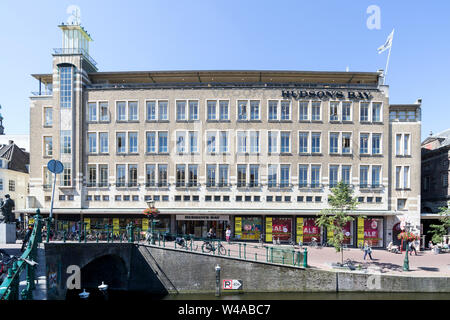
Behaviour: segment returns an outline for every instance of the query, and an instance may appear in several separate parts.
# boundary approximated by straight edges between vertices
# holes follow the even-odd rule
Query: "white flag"
[[[380,54],[391,47],[392,46],[392,42],[394,33],[394,28],[388,37],[384,45],[381,46],[377,49],[379,54]]]

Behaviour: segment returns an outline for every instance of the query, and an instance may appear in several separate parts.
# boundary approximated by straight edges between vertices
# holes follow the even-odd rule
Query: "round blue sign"
[[[56,160],[50,160],[47,165],[48,170],[53,173],[58,174],[62,172],[63,172],[64,168],[63,164],[60,161]]]

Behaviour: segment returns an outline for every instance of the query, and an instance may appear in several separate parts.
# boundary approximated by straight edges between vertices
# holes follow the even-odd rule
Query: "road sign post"
[[[52,159],[47,164],[47,169],[51,172],[53,173],[53,184],[52,189],[51,206],[50,208],[49,217],[47,221],[47,240],[46,238],[47,243],[49,242],[50,234],[50,230],[53,212],[54,196],[56,181],[56,175],[62,173],[64,169],[63,165],[60,161]]]

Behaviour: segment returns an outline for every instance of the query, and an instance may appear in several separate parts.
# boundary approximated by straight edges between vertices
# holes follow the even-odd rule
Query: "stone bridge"
[[[215,293],[215,265],[221,265],[221,279],[238,279],[243,281],[243,292],[336,292],[340,291],[381,292],[450,292],[450,277],[418,277],[360,273],[348,271],[325,271],[312,268],[302,268],[265,262],[247,261],[240,259],[187,251],[182,249],[166,248],[128,243],[45,243],[45,252],[48,299],[65,299],[67,292],[67,281],[74,271],[67,273],[69,267],[74,265],[80,268],[81,288],[97,288],[103,280],[112,289],[151,293],[161,295],[172,293]]]

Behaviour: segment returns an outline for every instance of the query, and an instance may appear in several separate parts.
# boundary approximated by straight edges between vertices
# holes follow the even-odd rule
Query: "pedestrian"
[[[29,225],[28,229],[25,235],[22,243],[21,252],[24,252],[27,244],[30,238],[32,233],[33,227],[32,225]]]
[[[364,249],[363,247],[364,253],[364,260],[365,260],[367,255],[369,255],[370,259],[373,260],[372,255],[371,257],[372,250],[370,246],[368,241],[366,240],[364,243]]]
[[[230,226],[227,226],[226,233],[226,239],[227,243],[231,243],[230,242],[231,233]]]
[[[414,241],[410,241],[409,243],[409,247],[410,255],[412,255],[412,251],[414,251],[414,252],[417,257],[417,252],[416,248],[414,244]]]

